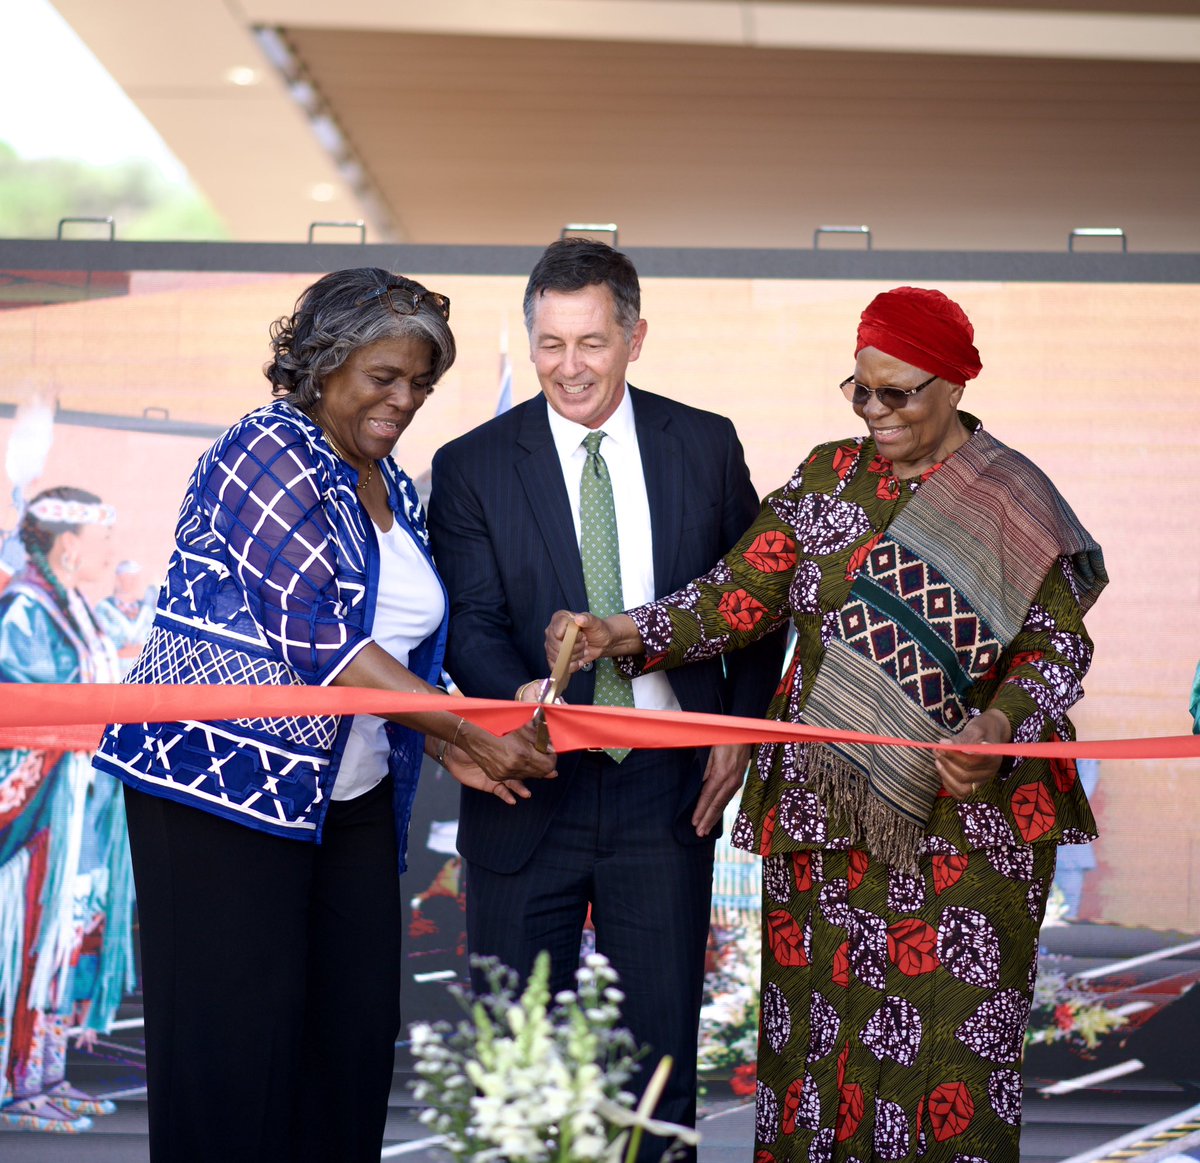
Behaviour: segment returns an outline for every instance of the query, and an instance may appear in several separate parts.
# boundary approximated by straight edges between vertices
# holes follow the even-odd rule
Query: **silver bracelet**
[[[455,745],[457,738],[465,720],[460,716],[454,732],[450,740],[443,740],[435,758],[436,762],[445,767],[445,756],[449,748]]]

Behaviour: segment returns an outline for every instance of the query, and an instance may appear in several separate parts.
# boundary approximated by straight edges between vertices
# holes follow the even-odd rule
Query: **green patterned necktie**
[[[606,462],[598,451],[605,434],[602,430],[588,433],[583,442],[587,455],[581,478],[580,495],[581,557],[589,610],[600,618],[623,611],[619,540],[611,482]],[[617,673],[611,659],[605,658],[595,663],[594,705],[634,707],[631,682]],[[630,748],[613,748],[605,750],[618,764],[629,754]]]

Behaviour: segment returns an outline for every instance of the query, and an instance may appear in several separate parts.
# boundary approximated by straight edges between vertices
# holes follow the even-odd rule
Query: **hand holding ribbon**
[[[947,792],[961,800],[974,794],[995,776],[1002,764],[1002,755],[976,752],[942,751],[934,757],[935,768]],[[967,721],[962,730],[947,742],[975,745],[1006,744],[1012,741],[1012,729],[1007,717],[997,710],[987,710]]]

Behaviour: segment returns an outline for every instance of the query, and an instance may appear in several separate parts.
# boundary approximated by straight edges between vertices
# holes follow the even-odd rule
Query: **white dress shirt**
[[[655,587],[650,509],[636,430],[631,395],[627,384],[619,406],[600,428],[606,435],[598,451],[607,464],[612,487],[619,543],[623,602],[626,610],[654,600],[659,596]],[[580,482],[587,455],[582,441],[593,430],[567,419],[548,406],[549,425],[563,471],[577,542],[581,540],[580,507]],[[681,709],[665,673],[653,673],[633,679],[632,688],[635,708],[651,710],[677,710]]]

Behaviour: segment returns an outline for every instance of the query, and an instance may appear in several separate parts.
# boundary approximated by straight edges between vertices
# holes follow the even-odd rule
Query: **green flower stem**
[[[645,1090],[637,1108],[637,1113],[640,1119],[648,1118],[657,1106],[670,1075],[673,1064],[671,1056],[667,1055],[660,1060]],[[633,1127],[624,1163],[634,1163],[643,1134],[643,1127],[640,1122]]]

